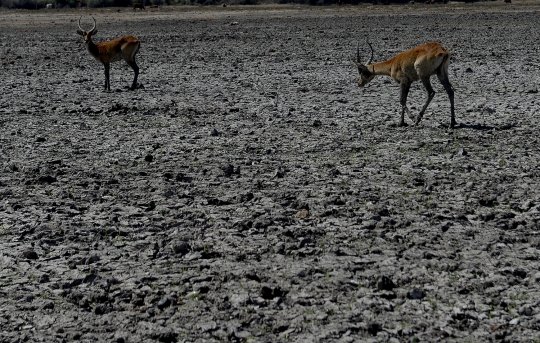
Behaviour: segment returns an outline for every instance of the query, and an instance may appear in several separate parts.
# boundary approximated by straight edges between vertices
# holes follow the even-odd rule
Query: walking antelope
[[[137,85],[137,80],[139,72],[139,68],[136,63],[135,58],[140,46],[140,41],[133,36],[129,35],[119,37],[110,41],[96,44],[93,42],[91,37],[97,33],[96,22],[94,18],[94,26],[90,31],[85,31],[81,28],[80,23],[82,16],[79,20],[77,33],[83,36],[86,49],[93,57],[104,65],[105,69],[105,90],[110,91],[109,73],[110,67],[110,63],[119,61],[123,59],[134,71],[135,75],[130,90],[135,90]]]
[[[357,65],[360,76],[358,83],[358,87],[363,87],[371,81],[377,75],[389,75],[401,85],[401,90],[400,103],[402,107],[401,115],[400,126],[405,126],[404,115],[406,111],[409,117],[414,121],[415,125],[420,122],[429,104],[434,97],[435,93],[430,82],[430,76],[436,74],[447,93],[450,101],[451,109],[451,116],[450,127],[454,127],[456,124],[454,113],[454,92],[448,78],[448,69],[450,54],[440,43],[434,42],[423,44],[412,49],[401,53],[387,61],[371,64],[373,57],[373,49],[370,43],[367,42],[371,50],[371,57],[365,65],[360,62],[360,54],[358,45],[355,64]],[[406,106],[407,98],[412,82],[421,80],[427,92],[427,100],[416,118]]]
[[[134,10],[138,9],[145,10],[145,7],[143,3],[141,3],[137,2],[133,4],[133,8]]]

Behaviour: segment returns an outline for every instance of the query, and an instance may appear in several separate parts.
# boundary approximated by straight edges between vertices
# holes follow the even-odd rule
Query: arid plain
[[[540,6],[494,2],[473,4],[331,7],[284,6],[208,8],[166,7],[135,12],[130,9],[0,11],[0,342],[202,342],[213,341],[262,342],[438,342],[471,341],[537,342],[540,335],[540,213],[539,160]],[[452,53],[449,72],[455,91],[457,129],[449,130],[450,108],[446,93],[435,77],[431,80],[437,93],[419,126],[399,127],[399,86],[389,78],[378,77],[362,90],[357,85],[358,72],[352,60],[359,41],[363,59],[369,56],[366,38],[374,45],[376,62],[423,43],[437,40]],[[104,92],[104,69],[84,49],[82,37],[76,34],[78,18],[84,28],[91,28],[93,15],[97,22],[96,43],[129,33],[141,39],[139,89],[128,91],[134,73],[124,62],[112,64],[110,93]],[[427,97],[421,83],[415,83],[409,96],[409,108],[417,113]]]

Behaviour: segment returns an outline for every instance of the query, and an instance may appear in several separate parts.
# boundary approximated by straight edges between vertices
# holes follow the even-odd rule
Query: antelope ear
[[[90,34],[90,36],[94,35],[98,32],[97,29],[92,30],[89,34]]]
[[[84,35],[84,32],[82,30],[78,29],[77,32],[79,35]]]

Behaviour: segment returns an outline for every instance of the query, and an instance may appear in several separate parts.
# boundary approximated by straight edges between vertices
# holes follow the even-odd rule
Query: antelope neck
[[[390,76],[391,74],[391,68],[392,64],[387,61],[383,61],[385,62],[374,63],[376,64],[371,64],[366,66],[369,71],[370,72],[375,75],[386,75]]]
[[[87,40],[89,41],[85,41],[85,44],[87,49],[92,55],[97,56],[99,53],[98,49],[96,45],[92,40]]]

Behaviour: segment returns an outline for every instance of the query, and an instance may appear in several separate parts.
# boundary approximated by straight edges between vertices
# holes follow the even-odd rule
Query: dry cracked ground
[[[539,125],[540,9],[539,5],[474,4],[335,7],[235,7],[185,10],[181,7],[142,11],[108,9],[0,12],[0,342],[223,342],[456,342],[537,342],[540,335]],[[457,129],[449,129],[449,101],[441,85],[433,78],[436,95],[420,125],[399,127],[399,85],[381,76],[363,90],[356,86],[358,74],[352,60],[358,40],[364,59],[370,54],[365,39],[372,41],[377,61],[422,43],[439,40],[452,53],[450,77],[456,92]],[[124,62],[112,65],[110,93],[104,92],[103,67],[89,56],[76,32],[79,15],[84,29],[92,26],[91,14],[97,21],[97,42],[130,33],[142,41],[138,62],[141,68],[139,90],[127,91],[134,74]],[[418,112],[427,94],[418,82],[408,96],[411,109]]]

